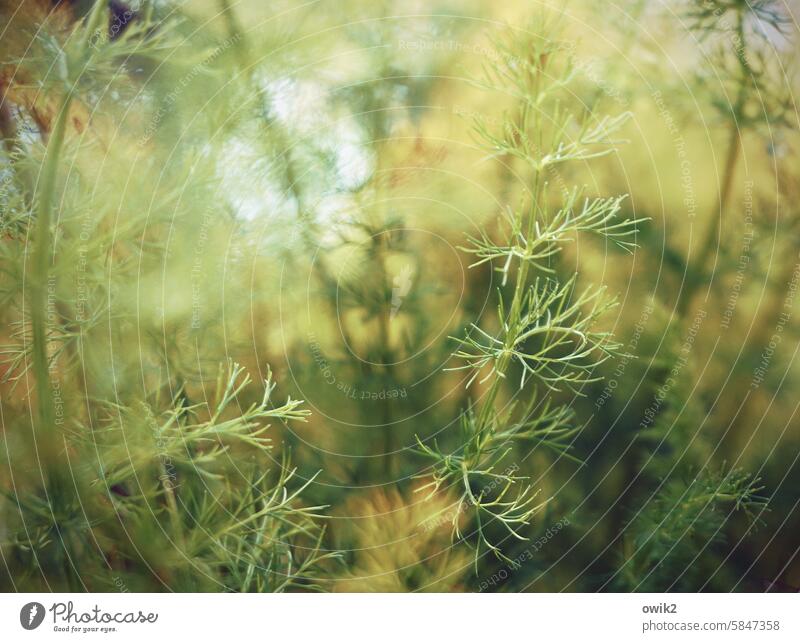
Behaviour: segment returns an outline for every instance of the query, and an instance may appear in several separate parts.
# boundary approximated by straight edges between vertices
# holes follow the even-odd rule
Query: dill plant
[[[751,3],[727,0],[690,3],[681,16],[698,46],[697,55],[705,63],[693,77],[692,90],[716,131],[722,131],[723,166],[713,207],[703,219],[700,240],[685,260],[667,238],[662,249],[669,258],[666,264],[683,283],[676,298],[669,294],[663,305],[672,309],[671,317],[658,326],[663,347],[654,358],[653,375],[648,383],[646,419],[640,422],[635,438],[639,446],[631,451],[639,463],[630,471],[622,502],[627,507],[617,566],[602,585],[628,590],[656,591],[687,590],[733,584],[725,564],[734,549],[764,521],[770,497],[762,480],[763,464],[756,474],[742,468],[742,453],[733,454],[734,464],[725,462],[725,453],[735,439],[747,406],[753,403],[752,372],[742,372],[742,355],[752,355],[770,340],[767,333],[778,316],[775,305],[767,306],[766,322],[742,340],[738,355],[727,352],[726,345],[740,345],[727,339],[720,349],[734,362],[726,404],[718,403],[723,392],[709,389],[696,372],[696,352],[711,322],[708,312],[731,303],[729,289],[711,286],[714,281],[725,284],[736,270],[734,238],[750,239],[751,232],[733,217],[742,203],[737,201],[737,181],[743,157],[752,141],[771,145],[796,128],[791,115],[793,62],[779,54],[771,39],[787,37],[788,20],[778,2]],[[758,205],[749,204],[755,232],[768,233],[765,222],[758,218]],[[792,263],[788,261],[777,281],[789,283]],[[748,270],[762,270],[756,253]],[[697,298],[703,288],[707,288],[704,304],[698,305]],[[740,535],[739,541],[731,542],[730,530]],[[749,160],[746,181],[754,176]],[[751,242],[756,249],[761,241],[756,237]],[[711,404],[708,399],[712,392],[718,398]],[[784,295],[778,292],[774,300],[783,301]]]
[[[695,86],[699,93],[711,94],[705,98],[715,109],[727,135],[718,199],[698,244],[699,249],[687,264],[688,280],[678,296],[677,311],[679,315],[686,314],[698,289],[712,278],[714,265],[709,265],[710,258],[717,256],[708,249],[722,246],[723,220],[731,206],[734,193],[734,183],[746,135],[750,133],[773,138],[783,129],[791,127],[794,101],[788,80],[794,73],[793,59],[777,55],[769,38],[786,37],[789,20],[779,3],[771,0],[753,3],[736,0],[704,0],[686,10],[685,16],[690,32],[708,48],[702,53],[714,75],[699,72]]]
[[[496,43],[500,61],[488,68],[483,87],[513,96],[518,114],[505,117],[495,130],[479,118],[474,129],[478,142],[489,155],[519,162],[524,180],[530,182],[523,203],[505,206],[495,233],[472,237],[463,249],[476,257],[472,267],[488,264],[502,276],[493,328],[472,323],[457,340],[454,369],[466,371],[465,385],[481,384],[479,400],[462,411],[459,422],[460,432],[456,447],[446,452],[434,441],[419,438],[419,453],[429,459],[433,478],[420,490],[458,489],[455,516],[467,510],[473,517],[474,538],[453,518],[454,535],[465,541],[475,540],[475,565],[486,549],[508,562],[501,547],[504,539],[523,539],[532,517],[549,502],[509,462],[517,444],[542,444],[564,457],[580,431],[570,407],[553,396],[564,389],[579,394],[582,386],[598,379],[595,369],[622,348],[607,331],[598,328],[601,316],[615,303],[598,286],[580,287],[576,275],[561,279],[554,259],[579,233],[592,232],[629,251],[634,247],[638,220],[617,218],[624,196],[588,198],[580,187],[567,190],[551,184],[563,164],[584,162],[611,154],[620,140],[615,136],[628,118],[627,112],[613,117],[598,115],[592,108],[572,108],[564,95],[576,72],[568,45],[559,36],[557,21],[547,21],[544,26]],[[502,391],[508,387],[512,398],[504,401]]]
[[[319,589],[320,566],[331,554],[323,548],[323,508],[302,498],[315,476],[300,477],[283,445],[267,436],[290,422],[304,422],[309,414],[298,400],[277,401],[271,370],[256,363],[247,368],[228,359],[221,337],[218,268],[225,255],[207,240],[216,233],[235,234],[235,225],[211,190],[215,171],[191,148],[178,151],[193,160],[186,169],[164,168],[152,124],[163,136],[169,125],[152,107],[164,99],[159,90],[177,91],[169,82],[135,83],[145,72],[163,82],[164,68],[187,80],[228,62],[206,43],[188,59],[180,57],[187,47],[182,19],[147,3],[123,32],[109,33],[109,3],[98,0],[82,18],[64,7],[52,12],[8,12],[26,43],[11,63],[5,56],[3,172],[12,179],[3,216],[7,232],[2,242],[2,292],[6,333],[4,381],[15,400],[3,399],[7,415],[3,476],[2,587],[29,590],[176,590],[277,591]],[[129,110],[133,83],[145,112]],[[260,386],[251,381],[252,370],[263,372]],[[176,280],[188,278],[193,287],[176,288]],[[96,148],[106,150],[98,164]],[[173,96],[171,110],[181,109]]]
[[[581,395],[591,396],[618,356],[630,365],[620,390],[639,375],[633,353],[607,330],[614,302],[572,249],[591,236],[621,258],[645,238],[627,195],[596,193],[575,177],[613,160],[637,97],[635,87],[613,94],[550,18],[494,41],[484,79],[473,83],[507,112],[474,119],[472,133],[487,167],[499,166],[490,192],[502,206],[463,240],[460,258],[471,264],[463,300],[451,296],[455,280],[432,245],[410,237],[417,223],[470,198],[425,174],[447,156],[426,139],[439,88],[451,81],[457,49],[438,58],[384,45],[411,37],[458,37],[466,21],[435,25],[381,20],[347,21],[344,39],[315,4],[289,10],[218,0],[212,17],[172,3],[144,1],[120,31],[102,1],[90,9],[19,16],[2,77],[3,191],[0,298],[4,324],[2,516],[0,585],[17,589],[92,590],[468,590],[499,566],[515,576],[504,589],[530,589],[545,575],[549,586],[685,591],[737,581],[725,567],[726,549],[743,513],[754,526],[764,517],[766,479],[728,464],[712,435],[701,434],[707,400],[693,396],[691,359],[684,364],[687,381],[669,390],[648,426],[632,436],[639,399],[611,438],[588,439],[584,426],[615,426],[619,400],[593,415]],[[733,108],[698,84],[703,106],[719,112],[729,144],[717,216],[708,219],[707,244],[720,235],[722,216],[731,207],[742,145],[739,128],[789,127],[788,97],[766,52],[735,53],[719,50],[724,92],[739,98]],[[762,40],[748,27],[754,16],[782,30],[773,3],[698,3],[685,17],[711,41],[741,32],[746,52]],[[659,305],[652,322],[670,331],[644,387],[657,389],[680,358],[681,333],[701,286],[710,281],[708,252],[694,258],[675,324]],[[563,532],[533,559],[531,544],[569,504],[579,505]],[[614,436],[632,440],[606,484],[599,482]],[[423,215],[409,213],[401,201],[425,182]],[[309,87],[323,97],[300,109],[293,95]],[[598,509],[596,493],[611,487],[614,510]],[[340,143],[365,167],[344,170]],[[600,70],[617,78],[626,75],[611,58]],[[317,66],[297,64],[322,52],[335,54]],[[566,467],[577,481],[552,493]],[[628,50],[636,31],[622,33],[620,50]],[[732,18],[733,30],[719,31],[720,15]]]
[[[775,178],[780,193],[793,181],[780,166],[781,146],[790,145],[799,130],[795,106],[794,89],[798,78],[796,56],[774,43],[791,42],[791,19],[782,3],[772,1],[745,3],[725,0],[705,3],[687,14],[691,30],[709,49],[707,56],[719,77],[716,84],[703,77],[699,78],[698,87],[708,84],[712,89],[706,99],[716,112],[720,126],[725,127],[728,139],[723,173],[720,180],[718,204],[710,214],[707,230],[701,240],[701,248],[718,247],[718,252],[700,252],[688,263],[689,285],[681,292],[678,302],[679,311],[690,307],[700,286],[710,284],[717,274],[724,279],[736,271],[734,238],[747,236],[750,232],[738,222],[730,220],[736,205],[736,180],[744,171],[742,207],[753,212],[753,274],[767,279],[772,267],[778,266],[773,301],[759,317],[758,329],[743,340],[743,354],[756,356],[769,342],[769,334],[780,314],[777,309],[785,299],[783,288],[792,281],[794,259],[761,245],[774,233],[774,221],[769,220],[765,198],[748,205],[748,199],[758,199],[758,195],[746,194],[754,189],[753,170],[745,164],[748,143],[762,145],[778,163]],[[731,410],[720,414],[716,421],[733,432],[741,430],[740,416],[744,415],[750,402],[746,377],[739,377],[730,396],[734,399],[744,398],[743,405],[731,404]],[[787,225],[791,228],[793,217],[788,217]]]

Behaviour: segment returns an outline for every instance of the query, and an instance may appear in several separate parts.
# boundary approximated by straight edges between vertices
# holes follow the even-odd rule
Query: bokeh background
[[[0,294],[2,319],[0,585],[7,591],[69,590],[592,591],[799,591],[800,587],[798,296],[800,278],[797,74],[799,6],[785,1],[433,2],[83,1],[7,0],[1,4]],[[458,454],[460,412],[486,402],[487,385],[454,368],[455,341],[471,323],[496,328],[498,303],[510,288],[488,263],[473,268],[466,235],[499,237],[503,212],[524,205],[537,171],[520,158],[487,145],[483,130],[514,137],[508,125],[528,98],[505,83],[544,41],[554,42],[552,80],[565,85],[529,138],[534,150],[545,146],[561,111],[612,117],[631,114],[614,136],[613,153],[556,166],[546,173],[547,203],[557,209],[575,185],[591,197],[627,194],[618,217],[639,220],[632,252],[591,234],[572,234],[549,268],[584,285],[601,286],[619,303],[597,322],[623,346],[580,386],[537,387],[540,396],[575,413],[567,449],[536,441],[512,442],[503,465],[526,479],[544,505],[512,535],[498,524],[485,525],[503,557],[480,545],[474,517],[448,482],[430,493],[431,461],[420,453],[419,442]],[[500,390],[497,403],[526,402],[533,391],[518,388],[516,372]]]

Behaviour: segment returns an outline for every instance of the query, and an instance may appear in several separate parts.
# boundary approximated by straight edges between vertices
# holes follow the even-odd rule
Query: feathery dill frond
[[[759,479],[739,469],[713,471],[706,468],[689,479],[674,478],[666,482],[663,487],[632,519],[625,529],[624,561],[619,572],[618,580],[627,590],[644,591],[672,591],[696,585],[699,580],[708,580],[702,574],[717,570],[713,564],[703,564],[703,560],[713,559],[718,544],[725,541],[723,527],[735,512],[743,512],[749,519],[756,519],[765,510],[766,499],[758,494],[762,489]]]
[[[617,220],[624,196],[588,199],[577,186],[567,191],[564,202],[549,216],[550,186],[545,176],[560,164],[575,161],[583,162],[609,155],[621,140],[615,137],[630,115],[598,116],[590,112],[578,116],[558,97],[575,75],[571,55],[554,34],[543,29],[526,38],[497,43],[496,48],[504,54],[494,69],[488,71],[484,86],[507,92],[519,100],[519,117],[505,116],[498,134],[482,118],[476,121],[473,133],[490,156],[521,160],[533,177],[529,203],[516,208],[505,207],[500,215],[507,234],[497,243],[486,233],[471,238],[464,251],[475,256],[474,266],[489,264],[502,274],[503,287],[514,276],[513,296],[498,291],[497,330],[490,331],[472,322],[453,355],[464,363],[450,369],[467,371],[466,387],[478,381],[489,386],[480,409],[470,408],[461,414],[459,444],[448,454],[418,438],[418,452],[433,463],[429,491],[459,487],[459,506],[470,509],[474,519],[474,534],[454,522],[454,536],[464,539],[476,538],[476,564],[482,550],[489,550],[502,559],[507,559],[491,532],[497,526],[500,538],[525,539],[525,528],[548,500],[537,500],[538,491],[505,459],[519,441],[541,442],[560,456],[567,456],[571,440],[579,432],[569,425],[573,415],[566,407],[551,405],[550,398],[536,407],[538,385],[550,394],[564,387],[578,393],[583,385],[598,380],[594,369],[621,349],[609,332],[597,328],[601,316],[614,305],[601,288],[589,287],[577,293],[577,274],[561,282],[553,268],[553,259],[578,232],[596,233],[632,252],[639,219]],[[515,394],[523,394],[528,383],[532,385],[531,400],[521,417],[494,409],[500,389],[514,368],[521,371]]]
[[[621,346],[611,338],[610,333],[593,329],[598,320],[615,302],[605,300],[603,290],[589,288],[574,297],[575,277],[563,284],[547,279],[537,280],[529,288],[519,313],[513,317],[507,315],[501,300],[497,315],[502,321],[500,334],[494,337],[473,323],[466,337],[458,340],[460,347],[453,355],[467,363],[451,370],[469,369],[473,371],[466,384],[471,385],[485,369],[489,369],[481,381],[485,382],[494,376],[505,378],[509,359],[522,367],[519,388],[523,389],[528,378],[535,378],[554,391],[561,385],[576,389],[581,385],[598,379],[593,373],[596,367],[618,351]]]

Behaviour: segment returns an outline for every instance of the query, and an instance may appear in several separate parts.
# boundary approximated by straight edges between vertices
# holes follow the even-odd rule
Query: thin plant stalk
[[[519,316],[525,295],[531,261],[522,260],[517,272],[514,292],[508,317],[513,320]],[[486,400],[480,411],[478,425],[483,428],[490,422],[503,377],[493,377],[491,385]],[[537,170],[534,179],[533,192],[531,198],[530,215],[528,221],[527,238],[533,238],[536,213],[542,186],[542,170]],[[508,351],[498,363],[498,373],[505,373],[509,366],[512,355]],[[522,107],[521,124],[521,131],[526,131],[530,110],[527,103]],[[538,118],[534,118],[534,131],[539,131]]]
[[[57,172],[64,141],[68,116],[75,91],[75,81],[71,81],[61,100],[54,128],[49,138],[39,186],[36,211],[37,217],[34,239],[33,264],[33,274],[31,292],[31,309],[33,368],[37,391],[37,401],[40,429],[50,432],[54,426],[54,400],[51,386],[47,350],[47,288],[49,267],[48,262],[52,243],[51,222]],[[79,54],[81,58],[85,55],[92,34],[99,26],[107,3],[97,0],[89,17],[79,48]],[[42,452],[46,467],[54,471],[58,449],[58,440],[51,437],[40,440],[43,445]]]
[[[747,83],[748,64],[745,58],[738,56],[742,74],[740,80],[729,129],[729,135],[725,162],[718,201],[713,211],[706,231],[698,247],[699,254],[695,260],[690,262],[687,271],[690,279],[680,293],[677,305],[677,313],[682,319],[690,306],[701,280],[705,278],[712,246],[720,234],[723,215],[728,206],[732,192],[733,180],[741,150],[741,133],[739,129],[739,121],[748,92]],[[737,35],[743,51],[745,46],[744,14],[739,13],[737,25]]]
[[[37,225],[34,238],[33,276],[31,291],[31,315],[33,335],[32,351],[34,376],[37,388],[37,402],[40,428],[49,431],[53,425],[54,420],[53,405],[53,396],[51,388],[47,350],[47,286],[49,266],[48,261],[51,248],[51,236],[50,228],[51,214],[57,168],[64,139],[67,117],[73,93],[69,90],[62,99],[57,118],[47,150],[40,183],[37,212]],[[46,463],[53,464],[54,444],[52,439],[43,439]]]

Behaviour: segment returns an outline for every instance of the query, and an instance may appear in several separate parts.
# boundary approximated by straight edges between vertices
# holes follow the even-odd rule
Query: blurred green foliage
[[[798,256],[797,20],[778,2],[705,1],[663,5],[636,0],[539,4],[438,1],[433,3],[166,1],[58,2],[15,0],[2,4],[0,34],[0,297],[3,321],[0,585],[4,590],[350,591],[773,590],[800,585],[796,335]]]

